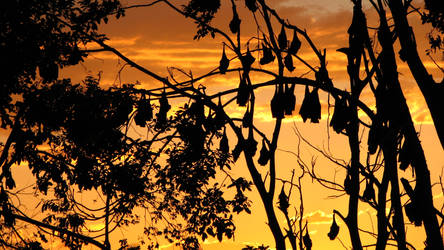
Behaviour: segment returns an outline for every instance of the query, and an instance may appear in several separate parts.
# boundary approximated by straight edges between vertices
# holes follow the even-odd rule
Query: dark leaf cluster
[[[2,23],[0,30],[0,53],[3,59],[0,63],[2,71],[0,98],[0,112],[1,124],[3,128],[12,124],[9,111],[13,110],[11,95],[16,94],[20,95],[25,91],[28,84],[36,79],[37,72],[44,83],[52,82],[58,78],[59,69],[68,65],[75,65],[84,59],[88,54],[80,48],[81,46],[94,40],[104,40],[106,37],[97,32],[99,23],[108,21],[108,16],[114,14],[119,17],[124,14],[119,2],[115,0],[98,1],[88,0],[55,0],[50,2],[33,0],[29,1],[12,0],[4,3],[0,11],[0,23]]]
[[[204,37],[210,33],[214,37],[214,33],[209,25],[213,19],[215,14],[216,14],[220,7],[220,0],[192,0],[182,7],[186,16],[191,17],[197,19],[196,23],[198,28],[197,33],[194,37],[194,39],[199,39]]]

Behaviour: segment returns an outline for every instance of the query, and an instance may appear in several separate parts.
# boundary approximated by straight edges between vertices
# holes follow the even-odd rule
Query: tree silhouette
[[[410,2],[388,1],[387,7],[382,1],[369,1],[378,14],[379,26],[373,39],[360,0],[353,1],[353,15],[348,32],[349,46],[337,50],[347,55],[347,70],[350,84],[349,91],[338,89],[328,73],[326,50],[318,48],[305,29],[289,23],[263,0],[246,1],[192,0],[180,7],[167,0],[159,0],[148,4],[122,7],[117,1],[55,1],[54,5],[36,2],[23,5],[15,1],[1,12],[4,27],[1,51],[10,57],[21,55],[16,62],[2,65],[6,75],[2,81],[2,126],[9,131],[9,137],[2,146],[1,167],[1,226],[8,234],[20,236],[15,229],[16,220],[38,226],[37,235],[42,243],[49,229],[73,249],[88,243],[106,249],[110,249],[109,235],[115,228],[137,223],[136,208],[147,209],[153,216],[153,225],[144,229],[154,249],[157,243],[151,236],[163,234],[171,242],[176,240],[187,249],[198,249],[199,241],[211,236],[220,240],[232,237],[235,229],[231,214],[250,211],[248,198],[244,193],[253,184],[259,193],[277,249],[285,249],[288,243],[295,249],[311,249],[316,243],[311,241],[304,213],[301,179],[308,175],[322,185],[348,196],[348,214],[333,209],[333,220],[328,237],[332,240],[336,239],[340,229],[336,221],[340,219],[346,224],[354,250],[365,247],[360,237],[364,233],[370,233],[376,239],[370,244],[381,250],[393,242],[402,250],[411,246],[406,237],[406,218],[417,226],[424,226],[427,237],[426,248],[443,249],[437,214],[443,217],[433,205],[430,175],[423,151],[398,79],[396,55],[394,45],[398,38],[401,45],[400,59],[406,61],[426,100],[442,143],[440,101],[440,87],[427,72],[420,59],[407,21]],[[106,43],[105,36],[97,32],[97,25],[102,21],[107,22],[109,15],[122,16],[126,8],[142,8],[162,3],[197,24],[196,39],[223,37],[224,45],[220,62],[210,73],[195,77],[182,70],[170,71],[169,77],[159,75],[137,63]],[[299,152],[295,152],[301,172],[296,181],[294,172],[290,179],[281,179],[276,173],[276,154],[283,119],[296,113],[295,85],[301,85],[305,90],[298,113],[305,122],[318,123],[321,118],[320,90],[328,93],[335,101],[333,115],[329,122],[334,131],[348,137],[351,158],[343,164],[323,150],[318,149],[298,133],[300,139],[343,168],[346,174],[343,184],[318,176],[314,163],[305,163]],[[164,87],[153,89],[138,89],[129,83],[119,88],[101,89],[98,79],[87,77],[81,85],[58,79],[58,68],[76,64],[92,51],[80,51],[79,44],[89,42],[99,45],[102,51],[112,52],[129,65],[159,82]],[[11,199],[15,184],[10,167],[25,161],[36,179],[36,190],[45,197],[41,204],[45,219],[37,220],[22,212]],[[274,125],[273,131],[261,131],[256,125],[256,94],[258,89],[274,88],[274,94],[269,103]],[[210,95],[198,84],[209,76],[239,74],[239,86]],[[358,224],[358,206],[364,202],[376,211],[378,232],[373,235]],[[76,192],[93,191],[100,194],[104,203],[98,207],[89,207],[76,197]],[[233,177],[227,171],[242,155],[253,183],[248,182],[244,177]],[[222,4],[229,4],[232,15],[228,27],[216,27],[212,23]],[[245,41],[241,38],[243,23],[248,17],[256,22],[258,34]],[[101,236],[82,233],[82,228],[88,228],[86,221],[100,221],[105,225]],[[39,241],[13,242],[2,235],[1,244],[13,247],[39,247]],[[137,138],[126,133],[132,124],[149,129],[150,135],[145,138]],[[298,53],[302,45],[308,48],[318,62],[312,64]],[[370,90],[376,101],[375,110],[360,96],[365,89]],[[404,171],[410,166],[415,175],[411,180],[398,177],[398,167]],[[243,118],[235,118],[227,109],[239,105],[245,112]],[[290,196],[295,189],[300,203],[293,220],[288,208],[299,202]],[[172,110],[172,98],[186,98],[187,104]],[[295,67],[305,67],[310,72],[299,77],[292,76]],[[437,19],[428,2],[429,15],[425,17],[427,22]],[[367,145],[363,148],[360,133],[367,131]],[[262,83],[256,80],[257,73],[270,79]],[[176,81],[178,73],[187,75],[188,80]],[[364,122],[358,111],[363,111],[370,122]],[[226,181],[219,183],[216,175],[223,175]],[[277,219],[277,212],[285,216],[284,222]],[[237,143],[230,151],[230,142],[233,138]],[[235,189],[233,197],[229,198],[228,189]],[[245,7],[249,15],[242,15],[240,9]],[[159,221],[166,221],[166,227],[161,227]],[[256,249],[268,249],[263,245]]]
[[[9,247],[41,247],[37,241],[22,238],[15,228],[18,222],[37,226],[36,236],[41,243],[46,241],[46,234],[57,236],[70,248],[78,248],[85,244],[92,244],[103,249],[111,249],[109,234],[119,227],[131,225],[139,221],[139,216],[133,213],[135,208],[144,208],[152,214],[152,226],[145,228],[145,233],[149,236],[162,234],[172,241],[177,240],[186,247],[196,248],[198,235],[204,239],[210,235],[221,239],[225,236],[231,239],[235,227],[230,214],[248,211],[249,202],[243,193],[251,185],[242,178],[232,178],[226,173],[228,180],[220,184],[213,182],[217,169],[223,171],[229,166],[230,160],[227,153],[215,149],[210,142],[210,138],[221,137],[220,122],[206,119],[203,115],[203,106],[197,102],[178,111],[173,118],[166,116],[170,108],[165,90],[152,94],[152,100],[159,100],[159,106],[152,106],[143,93],[135,89],[131,84],[117,88],[101,89],[98,78],[88,77],[81,84],[72,84],[69,79],[58,80],[59,67],[76,64],[92,51],[81,51],[78,45],[93,41],[104,42],[105,36],[97,33],[97,25],[111,14],[120,16],[124,13],[117,0],[100,3],[87,1],[64,1],[51,3],[31,3],[27,4],[11,3],[1,12],[6,24],[2,37],[8,43],[2,43],[2,51],[13,54],[20,60],[4,67],[5,76],[2,90],[2,125],[9,135],[2,147],[1,198],[2,245]],[[26,162],[35,178],[35,190],[43,197],[39,206],[43,216],[34,218],[23,212],[13,198],[20,194],[15,192],[15,179],[11,171],[11,166]],[[139,126],[153,127],[154,135],[148,140],[133,138],[127,134],[128,126],[133,116]],[[83,202],[80,194],[95,191],[102,200],[104,204],[92,204]],[[92,222],[101,222],[105,227],[94,234],[84,234]],[[232,199],[224,195],[226,188],[237,188]],[[160,157],[168,153],[167,162],[160,165]],[[157,221],[167,221],[165,229],[158,225]],[[183,226],[175,220],[181,218],[186,222]],[[13,39],[17,39],[24,44],[16,44]],[[152,112],[156,112],[156,118],[152,118]],[[158,243],[153,240],[151,248]]]

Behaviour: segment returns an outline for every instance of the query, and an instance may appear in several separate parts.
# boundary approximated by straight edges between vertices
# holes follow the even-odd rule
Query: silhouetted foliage
[[[332,240],[338,238],[339,230],[336,215],[345,223],[353,249],[363,248],[357,218],[359,205],[365,203],[376,211],[377,224],[376,249],[384,249],[390,240],[403,250],[407,247],[405,215],[415,226],[424,226],[427,237],[426,247],[442,249],[442,238],[432,197],[429,170],[398,79],[396,55],[393,44],[398,37],[401,45],[400,59],[407,62],[428,103],[439,136],[444,138],[440,125],[439,88],[433,85],[434,91],[422,91],[435,81],[421,68],[414,41],[414,35],[406,20],[410,1],[371,2],[378,15],[379,27],[371,39],[360,1],[353,1],[353,16],[348,32],[349,46],[336,50],[347,55],[346,69],[350,79],[350,90],[337,89],[328,74],[326,50],[318,49],[306,31],[286,21],[263,0],[230,1],[230,22],[220,29],[213,27],[212,21],[221,7],[221,1],[192,0],[178,8],[168,1],[155,1],[150,5],[162,2],[197,25],[195,39],[222,34],[225,40],[219,64],[208,74],[182,82],[176,82],[173,71],[170,78],[158,75],[141,66],[106,44],[106,37],[98,32],[98,25],[112,16],[121,17],[125,11],[118,1],[71,1],[37,2],[9,1],[0,11],[1,33],[0,53],[10,59],[2,62],[0,107],[1,127],[10,134],[1,146],[0,230],[10,242],[0,242],[4,246],[22,249],[41,249],[47,233],[58,236],[69,248],[79,248],[85,244],[92,244],[103,249],[111,249],[109,235],[116,228],[138,223],[140,219],[135,208],[145,209],[151,216],[152,224],[144,229],[152,250],[160,245],[155,236],[163,235],[167,240],[189,249],[197,249],[202,241],[212,236],[220,240],[233,238],[235,230],[233,215],[243,212],[251,213],[247,193],[253,183],[260,194],[277,249],[285,249],[288,241],[293,249],[309,249],[313,247],[304,213],[301,179],[306,173],[314,180],[348,197],[348,212],[346,217],[335,209],[328,237]],[[314,162],[306,165],[299,152],[294,153],[302,174],[296,179],[281,180],[276,173],[276,153],[282,120],[294,113],[296,106],[295,85],[301,85],[305,90],[299,113],[304,122],[319,123],[322,117],[319,91],[324,91],[335,99],[333,114],[329,123],[335,132],[348,136],[351,157],[343,164],[322,150],[316,149],[345,170],[344,183],[326,180],[316,174]],[[158,81],[162,88],[140,89],[131,84],[103,89],[99,80],[89,76],[81,83],[74,84],[68,79],[59,79],[59,70],[66,66],[79,64],[91,51],[79,49],[88,43],[94,43],[115,54],[131,66]],[[35,192],[41,195],[40,208],[44,219],[36,220],[25,214],[13,202],[15,182],[11,166],[25,163],[35,178]],[[275,90],[269,103],[275,129],[271,135],[257,127],[255,90],[269,87]],[[238,74],[238,88],[225,90],[213,95],[206,94],[199,81],[215,74]],[[442,11],[433,1],[426,1],[426,12],[422,14],[423,22],[430,23],[442,35]],[[15,230],[18,221],[36,226],[35,235],[38,240],[12,241],[7,235],[19,235]],[[249,16],[240,16],[244,6],[258,27],[258,34],[245,42],[240,37],[244,35],[242,28]],[[98,207],[88,207],[76,194],[94,190],[103,201]],[[229,171],[238,159],[245,160],[252,182],[246,177],[233,177]],[[105,225],[102,238],[85,233],[89,222],[100,222]],[[371,110],[361,95],[365,87],[375,96],[376,108]],[[244,113],[241,119],[226,112],[228,105],[240,106]],[[315,59],[308,62],[299,53],[303,42]],[[405,172],[410,165],[414,175],[411,180],[398,177],[398,167]],[[129,135],[132,125],[148,132],[145,137]],[[291,75],[297,67],[306,67],[309,72],[299,77]],[[431,36],[432,49],[440,49],[442,40]],[[261,83],[254,76],[260,73],[272,79]],[[177,97],[188,100],[186,104],[176,105],[171,100]],[[234,134],[235,146],[230,151],[229,130]],[[121,239],[121,249],[130,248],[126,239]],[[368,148],[362,147],[362,134],[367,137]],[[294,217],[290,208],[298,202],[299,206]],[[269,249],[263,245],[256,248],[249,245],[243,249]],[[285,221],[277,220],[276,212],[284,214]],[[393,22],[386,19],[386,8],[393,17]],[[282,182],[281,192],[277,195],[277,180]],[[295,200],[291,190],[297,190],[299,201]],[[229,65],[232,60],[238,61],[239,68]],[[226,48],[231,50],[232,58],[228,60]],[[368,121],[364,121],[358,111],[363,111]],[[403,197],[398,178],[407,195]],[[291,43],[286,35],[293,31]],[[257,63],[271,68],[256,68]],[[258,155],[258,141],[263,141]],[[225,176],[221,183],[217,175]]]
[[[437,32],[431,31],[429,34],[429,39],[430,45],[432,50],[441,50],[444,43],[443,37],[444,31],[444,7],[436,1],[430,0],[425,0],[425,12],[421,13],[421,18],[423,23],[430,23]],[[439,34],[433,34],[437,33]]]
[[[197,24],[198,28],[197,34],[195,35],[194,39],[199,39],[205,37],[209,32],[213,37],[215,32],[211,30],[208,25],[209,25],[214,17],[215,13],[219,10],[220,6],[220,0],[191,0],[187,4],[183,6],[185,15],[196,19],[195,23]]]

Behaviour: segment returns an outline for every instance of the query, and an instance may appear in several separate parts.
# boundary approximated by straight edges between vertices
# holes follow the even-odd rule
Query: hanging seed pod
[[[413,148],[413,146],[410,140],[411,139],[405,139],[402,147],[399,153],[398,160],[400,163],[400,164],[399,168],[402,170],[406,170],[408,166],[412,163],[412,157],[416,156],[415,155]]]
[[[330,126],[334,128],[332,129],[338,134],[346,128],[348,124],[350,119],[349,114],[349,110],[345,99],[339,97],[335,99],[335,105],[333,115],[330,122]]]
[[[137,105],[137,108],[136,113],[134,117],[135,124],[141,127],[145,127],[147,121],[150,121],[153,117],[153,113],[150,101],[145,99],[145,96],[142,96]]]
[[[262,65],[265,65],[274,61],[275,57],[273,54],[272,49],[265,46],[267,45],[263,44],[262,43],[262,47],[263,57],[261,58],[259,63]]]
[[[245,55],[241,57],[242,64],[244,68],[244,72],[247,74],[251,69],[251,67],[255,60],[254,56],[251,53],[249,49],[249,45],[247,43],[247,51]]]
[[[226,130],[224,127],[223,135],[220,141],[220,144],[219,149],[222,153],[227,154],[229,151],[229,146],[228,139],[226,134]]]
[[[287,46],[287,38],[284,25],[282,25],[281,30],[278,36],[278,44],[281,50],[284,50]]]
[[[258,162],[261,166],[265,166],[267,164],[270,159],[270,152],[267,148],[266,145],[265,140],[262,140],[262,147],[260,151],[260,155],[258,161]]]
[[[285,115],[292,115],[292,114],[295,109],[296,102],[296,98],[294,94],[295,84],[292,84],[285,92]]]
[[[242,143],[238,141],[238,142],[235,147],[232,151],[232,154],[234,162],[236,162],[238,159],[243,149],[243,147]]]
[[[243,117],[242,122],[242,126],[245,128],[251,127],[252,125],[253,118],[253,114],[250,110],[249,106],[248,106],[246,111]]]
[[[245,148],[245,152],[247,156],[252,157],[256,154],[257,148],[257,143],[252,135],[250,135],[246,141]]]
[[[293,64],[293,60],[291,54],[289,53],[288,52],[284,59],[284,64],[288,71],[292,72],[295,68]]]
[[[248,9],[253,12],[255,12],[256,11],[258,7],[257,8],[256,0],[245,0],[245,4]]]
[[[296,30],[294,30],[293,39],[291,43],[289,48],[288,49],[288,53],[293,54],[291,55],[296,55],[299,50],[301,46],[301,42],[298,37],[297,34]]]
[[[370,201],[375,199],[375,191],[373,187],[373,182],[371,181],[367,181],[366,183],[366,187],[363,194],[363,199],[366,201]]]
[[[340,229],[335,220],[335,215],[333,215],[333,221],[329,231],[328,236],[331,239],[329,240],[334,240],[337,236],[339,232],[339,228]]]
[[[321,118],[321,105],[319,100],[318,89],[319,88],[315,88],[310,94],[310,104],[309,108],[310,112],[310,118],[312,123],[319,123],[319,121]]]
[[[238,33],[240,29],[240,25],[241,21],[239,18],[238,14],[236,10],[234,10],[233,13],[233,17],[229,25],[229,27],[232,33],[234,34]]]
[[[310,110],[309,106],[311,102],[310,100],[311,96],[309,90],[308,85],[305,86],[305,91],[304,98],[301,105],[299,112],[304,122],[309,118],[310,114]]]
[[[288,197],[285,193],[284,189],[284,185],[283,185],[280,193],[278,197],[278,207],[282,212],[286,213],[289,206]]]
[[[239,106],[246,106],[246,105],[248,102],[250,95],[250,90],[247,84],[246,79],[242,76],[240,76],[240,82],[238,88],[237,97],[236,101]]]
[[[311,250],[312,246],[312,241],[309,235],[308,231],[308,227],[306,225],[306,232],[304,236],[303,235],[303,240],[304,246],[305,246],[307,250]]]
[[[223,47],[223,51],[222,56],[219,63],[219,71],[222,73],[220,74],[225,74],[229,66],[229,64],[230,62],[225,53],[225,44]]]

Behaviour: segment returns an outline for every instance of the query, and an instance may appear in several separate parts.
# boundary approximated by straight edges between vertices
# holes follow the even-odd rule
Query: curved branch
[[[88,243],[96,246],[100,248],[101,249],[106,249],[105,245],[91,238],[65,229],[50,225],[24,216],[16,214],[12,214],[12,216],[16,219],[32,224],[36,226],[52,230],[53,231],[59,232],[59,233],[68,235],[72,237],[76,238]]]

